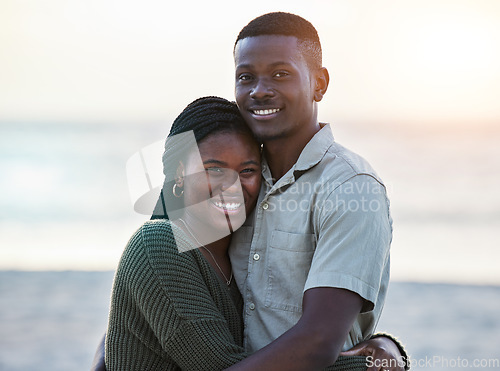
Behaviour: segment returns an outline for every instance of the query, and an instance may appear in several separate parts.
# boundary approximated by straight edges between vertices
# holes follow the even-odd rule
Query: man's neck
[[[269,141],[264,143],[263,148],[266,159],[273,179],[278,180],[288,172],[297,161],[306,145],[321,128],[320,124],[318,122],[313,129],[309,131],[308,135],[302,135],[301,137],[289,138],[283,138]]]

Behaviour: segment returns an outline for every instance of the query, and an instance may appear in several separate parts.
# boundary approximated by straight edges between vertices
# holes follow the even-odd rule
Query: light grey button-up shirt
[[[264,179],[256,208],[245,224],[233,236],[230,254],[235,277],[244,300],[244,341],[247,351],[255,351],[265,346],[296,324],[301,317],[303,293],[310,288],[321,287],[334,287],[347,289],[359,294],[365,301],[344,345],[344,351],[372,334],[380,316],[384,302],[389,279],[389,249],[392,236],[392,222],[389,212],[389,204],[383,183],[364,159],[334,142],[331,127],[327,124],[311,139],[302,152],[296,164],[279,180],[274,182],[264,159],[263,172]]]

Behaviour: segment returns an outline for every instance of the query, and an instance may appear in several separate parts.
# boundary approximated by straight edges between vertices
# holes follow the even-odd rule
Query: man
[[[385,189],[380,179],[363,159],[334,142],[329,125],[318,123],[317,105],[328,89],[329,76],[321,61],[321,48],[317,32],[308,21],[289,13],[270,13],[257,18],[244,27],[237,38],[234,50],[236,70],[236,101],[247,123],[263,145],[264,163],[263,172],[264,180],[256,210],[233,236],[231,258],[234,274],[244,299],[245,349],[256,353],[233,367],[242,370],[302,370],[321,369],[334,363],[340,352],[369,338],[373,332],[383,305],[389,277],[389,248],[392,232]],[[357,347],[358,351],[350,353],[395,361],[401,350],[388,338],[378,338]],[[403,368],[393,362],[383,369],[399,370]]]
[[[254,216],[234,235],[231,257],[236,278],[244,299],[245,347],[250,351],[262,350],[238,364],[238,369],[256,369],[283,370],[320,369],[334,363],[341,350],[346,350],[366,339],[373,333],[384,303],[389,277],[389,248],[392,237],[392,223],[384,185],[369,165],[360,157],[334,142],[329,125],[319,123],[317,116],[317,103],[321,101],[328,88],[329,76],[327,69],[322,67],[320,42],[315,28],[303,18],[287,13],[270,13],[254,19],[240,33],[234,47],[236,101],[246,121],[263,146],[263,185]]]

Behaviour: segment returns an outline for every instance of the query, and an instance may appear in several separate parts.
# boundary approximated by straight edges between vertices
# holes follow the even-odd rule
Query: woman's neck
[[[215,235],[212,230],[208,234],[201,232],[198,228],[194,228],[189,223],[182,218],[180,218],[174,222],[178,228],[183,230],[186,235],[196,246],[209,263],[214,269],[217,274],[227,282],[232,275],[232,269],[228,254],[228,250],[231,239],[231,235],[226,233],[220,233],[223,237],[214,241],[210,241],[217,237],[221,237]]]
[[[220,255],[222,256],[227,254],[227,250],[229,246],[231,239],[229,228],[226,230],[215,228],[207,223],[191,217],[185,214],[175,221],[176,225],[182,229],[186,234],[197,246],[197,247],[204,246],[210,249],[213,254]]]

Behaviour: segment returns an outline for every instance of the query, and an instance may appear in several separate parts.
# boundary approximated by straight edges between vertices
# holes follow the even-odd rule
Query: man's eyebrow
[[[274,67],[282,65],[288,66],[292,66],[293,65],[289,62],[280,61],[276,62],[275,62],[269,65],[272,67]]]
[[[241,65],[237,65],[236,68],[251,68],[254,66],[250,64],[239,64]]]
[[[269,64],[271,65],[268,66],[273,68],[279,66],[291,66],[293,65],[289,62],[279,61]],[[253,65],[251,64],[241,64],[236,66],[236,69],[249,69],[253,68]]]

